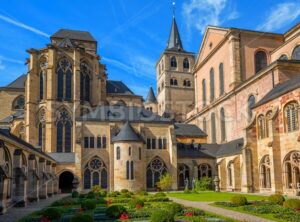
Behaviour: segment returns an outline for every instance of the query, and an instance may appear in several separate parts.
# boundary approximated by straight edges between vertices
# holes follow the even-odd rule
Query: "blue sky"
[[[49,37],[60,28],[83,30],[91,32],[98,42],[98,53],[102,57],[101,62],[107,65],[109,79],[121,80],[128,84],[133,91],[141,95],[146,96],[149,86],[156,88],[155,77],[155,63],[165,48],[171,26],[172,12],[171,0],[69,0],[54,0],[50,2],[37,0],[12,0],[1,2],[0,11],[0,86],[5,85],[27,71],[27,67],[23,64],[28,56],[25,49],[34,48],[43,48],[49,41]],[[176,17],[184,47],[188,51],[197,53],[206,25],[215,25],[276,32],[284,32],[299,21],[300,15],[300,0],[253,0],[249,1],[217,0],[176,0]]]

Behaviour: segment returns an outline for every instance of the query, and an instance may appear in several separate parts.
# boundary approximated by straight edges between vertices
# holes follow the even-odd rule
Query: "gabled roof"
[[[259,101],[252,107],[254,108],[264,104],[285,94],[300,87],[300,76],[296,76],[298,77],[295,77],[282,83],[278,84],[269,92]]]
[[[157,103],[157,99],[156,98],[152,87],[150,87],[147,97],[145,104],[146,103]]]
[[[23,74],[17,78],[7,85],[3,87],[0,87],[0,89],[24,89],[25,87],[25,83],[27,76],[26,74]]]
[[[120,131],[116,136],[112,138],[112,142],[121,142],[125,141],[138,142],[143,142],[142,138],[137,134],[128,121],[123,125],[123,126]]]
[[[167,46],[166,51],[170,50],[171,51],[184,51],[180,36],[179,32],[175,18],[176,17],[173,17],[171,29],[169,37],[167,44]]]
[[[63,39],[67,38],[73,40],[78,40],[85,41],[96,42],[96,41],[92,35],[89,32],[85,31],[73,30],[65,29],[61,29],[56,32],[56,33],[51,36],[51,40],[53,38],[59,38]]]
[[[117,94],[123,94],[134,95],[134,93],[129,89],[127,85],[126,85],[121,81],[107,80],[106,88],[106,92],[108,93]]]
[[[202,131],[199,127],[193,124],[177,123],[174,124],[175,134],[176,136],[193,137],[205,137],[208,135]]]

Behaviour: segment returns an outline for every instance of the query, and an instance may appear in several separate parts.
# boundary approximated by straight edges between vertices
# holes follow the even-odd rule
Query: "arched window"
[[[57,113],[57,125],[56,123],[57,131],[57,152],[64,152],[68,153],[72,151],[72,121],[70,116],[67,110],[63,109]]]
[[[170,85],[178,85],[177,79],[175,78],[171,78],[170,81]]]
[[[134,163],[135,162],[131,161],[130,168],[130,179],[133,180],[134,180]]]
[[[126,161],[126,179],[129,180],[133,180],[134,178],[134,165],[133,161]]]
[[[266,137],[271,137],[269,136],[273,135],[273,123],[272,121],[273,115],[272,111],[268,111],[266,115]]]
[[[0,145],[1,147],[1,158],[0,156],[1,168],[0,177],[1,191],[2,193],[1,198],[6,199],[4,198],[8,199],[11,197],[12,185],[13,172],[12,171],[12,162],[10,157],[9,152],[6,148],[3,143]],[[3,186],[4,182],[5,179],[7,183],[6,186]],[[5,192],[5,196],[4,194]]]
[[[295,47],[292,53],[292,59],[295,60],[300,60],[300,46],[296,46],[298,47]]]
[[[284,54],[280,56],[278,60],[288,60],[288,56]]]
[[[45,75],[44,71],[41,71],[39,75],[39,99],[42,100],[44,99],[44,95],[45,79]]]
[[[126,161],[126,179],[129,180],[130,174],[129,176],[130,172],[130,162],[128,161]]]
[[[25,101],[25,100],[24,96],[20,95],[22,96],[18,96],[13,102],[12,105],[12,109],[15,110],[20,109],[24,109]]]
[[[183,68],[185,69],[189,69],[189,62],[188,58],[185,58],[183,61]]]
[[[206,118],[203,118],[203,130],[206,134],[207,132],[207,127]]]
[[[132,148],[130,146],[128,150],[128,155],[131,156],[132,152]]]
[[[171,78],[170,81],[170,85],[173,85],[174,83],[173,78]]]
[[[265,155],[262,159],[260,165],[260,175],[261,187],[264,188],[271,188],[271,181],[270,164],[270,160],[269,155]]]
[[[297,102],[290,102],[285,106],[284,110],[285,128],[286,132],[290,132],[295,131],[299,129],[299,106]]]
[[[247,109],[248,115],[248,120],[249,122],[252,118],[253,113],[252,112],[252,108],[254,107],[255,103],[255,98],[252,94],[248,99],[248,105]]]
[[[216,126],[215,113],[212,113],[211,116],[211,143],[216,143]]]
[[[84,189],[91,189],[91,183],[93,186],[97,185],[104,189],[108,188],[107,187],[108,178],[107,177],[107,168],[103,161],[100,158],[96,157],[94,158],[86,164],[84,172]]]
[[[190,87],[191,85],[191,84],[190,80],[186,79],[183,81],[183,86],[185,86]]]
[[[38,145],[44,152],[45,144],[45,123],[46,117],[45,110],[43,109],[41,110],[40,111],[38,115]]]
[[[288,189],[297,189],[300,184],[300,152],[298,151],[292,151],[284,158],[284,162],[283,165],[284,169],[283,170],[285,182],[285,187]]]
[[[219,88],[220,92],[220,96],[224,94],[224,69],[223,64],[222,62],[219,66],[219,81],[220,87],[219,85],[220,90]]]
[[[147,188],[155,188],[158,181],[159,181],[160,177],[166,173],[167,173],[167,168],[165,164],[160,158],[156,157],[148,164],[146,172]]]
[[[198,179],[203,179],[201,178],[207,177],[211,178],[212,176],[212,170],[210,165],[205,163],[204,164],[200,164],[198,167]]]
[[[255,58],[255,70],[256,74],[258,72],[267,66],[267,56],[265,52],[263,51],[258,51],[257,53],[256,51]]]
[[[214,70],[215,69],[211,68],[210,73],[210,99],[211,103],[215,98],[215,94],[214,83]]]
[[[177,61],[175,56],[172,56],[170,60],[171,68],[177,68]]]
[[[206,81],[204,78],[202,81],[202,95],[203,107],[207,106],[206,105]]]
[[[185,181],[188,180],[189,180],[189,167],[185,164],[178,164],[178,186],[179,190],[181,187],[181,189],[185,188]]]
[[[89,102],[90,100],[90,81],[91,71],[90,67],[85,63],[83,61],[80,65],[80,98],[82,101],[86,101]]]
[[[116,159],[119,160],[120,160],[121,156],[120,149],[120,147],[117,147],[116,150]]]
[[[262,115],[260,115],[257,119],[258,135],[259,139],[262,139],[266,137],[265,133],[266,133],[265,117]]]
[[[231,161],[228,163],[227,170],[228,182],[228,186],[231,186],[229,187],[233,186],[233,172],[234,168],[233,170],[234,166],[233,161]]]
[[[58,63],[56,73],[57,71],[57,99],[60,100],[71,100],[72,98],[72,66],[71,62],[67,59],[65,58],[61,58]]]
[[[177,79],[174,79],[174,85],[178,85]]]
[[[226,129],[225,116],[225,112],[223,106],[220,111],[220,117],[221,133],[221,139],[222,141],[226,141]]]

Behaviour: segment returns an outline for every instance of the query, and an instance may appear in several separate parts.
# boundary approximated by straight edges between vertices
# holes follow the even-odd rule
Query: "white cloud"
[[[23,61],[19,60],[6,57],[5,57],[1,55],[0,56],[0,60],[13,63],[24,65],[25,63],[25,61]]]
[[[259,30],[270,31],[274,31],[279,29],[292,22],[300,16],[300,3],[298,2],[288,2],[284,3],[281,3],[272,8],[270,12],[268,12],[268,15],[265,21],[256,28]]]
[[[228,4],[229,0],[190,0],[183,4],[183,16],[186,20],[186,23],[189,31],[193,27],[204,33],[205,29],[207,25],[212,25],[219,26],[225,21],[236,19],[240,16],[234,9],[230,8],[230,5]]]
[[[6,22],[16,26],[22,28],[39,35],[42,36],[49,38],[50,36],[50,35],[44,32],[33,27],[20,22],[10,18],[4,15],[0,14],[0,20],[2,20]]]

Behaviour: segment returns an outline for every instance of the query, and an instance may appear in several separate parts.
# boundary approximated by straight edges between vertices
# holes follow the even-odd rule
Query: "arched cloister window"
[[[288,60],[288,56],[285,54],[284,54],[280,56],[278,60]]]
[[[189,69],[189,62],[188,58],[185,58],[183,61],[183,68],[185,69]]]
[[[222,62],[219,66],[219,84],[220,96],[224,94],[224,69],[223,64]]]
[[[94,185],[99,185],[101,188],[106,189],[108,184],[108,177],[107,168],[105,164],[100,158],[96,157],[87,163],[84,169],[84,176],[83,174],[84,180],[84,189],[91,189],[91,183],[94,187]]]
[[[296,46],[293,51],[292,54],[292,59],[295,60],[300,60],[300,45],[298,46]]]
[[[67,110],[63,109],[57,113],[57,124],[56,122],[57,130],[57,152],[65,152],[67,153],[72,151],[72,122],[71,117]]]
[[[221,139],[222,141],[226,141],[226,127],[225,116],[225,112],[223,106],[220,111],[220,118],[221,134]]]
[[[228,185],[228,186],[232,187],[230,186],[233,186],[233,174],[234,166],[233,161],[230,161],[228,164],[227,169]]]
[[[178,187],[181,188],[185,188],[185,181],[186,179],[189,180],[189,167],[185,164],[178,164]]]
[[[46,118],[46,114],[44,109],[41,109],[38,114],[38,122],[37,126],[38,130],[38,145],[44,152],[45,146],[45,126]]]
[[[170,60],[171,69],[172,68],[177,68],[177,61],[175,56],[172,56]]]
[[[167,168],[165,164],[160,158],[156,157],[148,164],[146,171],[147,188],[152,188],[156,187],[157,182],[159,182],[160,177],[164,174],[168,172]]]
[[[212,176],[212,169],[210,165],[206,163],[202,163],[204,164],[200,164],[198,167],[198,179],[203,179],[201,178],[207,177],[211,178]]]
[[[24,109],[25,101],[25,100],[24,96],[20,95],[22,96],[18,96],[17,99],[16,97],[12,104],[12,108],[13,110]]]
[[[262,51],[257,51],[255,54],[255,73],[259,72],[261,70],[267,66],[267,56],[266,52]]]
[[[248,99],[248,104],[247,108],[248,116],[248,120],[249,122],[252,118],[253,113],[252,110],[254,106],[256,101],[254,96],[252,94]]]
[[[285,168],[283,170],[284,174],[285,184],[286,188],[291,189],[299,189],[300,187],[300,152],[298,151],[293,151],[289,153],[284,159],[283,167]]]
[[[271,181],[270,164],[270,160],[269,155],[265,155],[262,159],[260,165],[260,175],[261,187],[264,188],[271,188]]]
[[[116,150],[116,159],[119,160],[120,160],[121,156],[121,154],[120,147],[117,147]]]
[[[297,102],[289,102],[284,108],[284,116],[285,128],[286,132],[290,132],[295,131],[299,129],[299,106]]]
[[[266,126],[265,117],[262,115],[261,115],[257,118],[257,122],[258,134],[259,139],[262,139],[266,137]]]
[[[206,105],[206,81],[204,78],[202,81],[202,99],[203,107],[207,106]]]
[[[212,67],[210,70],[210,101],[212,102],[215,98],[215,88],[214,84],[215,86],[214,81],[214,70]]]
[[[11,192],[12,188],[11,183],[12,185],[12,162],[10,157],[9,152],[4,145],[4,143],[2,142],[0,142],[0,156],[2,159],[0,160],[2,164],[2,169],[0,172],[0,185],[2,194],[6,193],[6,196],[2,195],[0,196],[0,200],[7,199],[9,199],[11,196]],[[7,182],[5,187],[3,187],[5,179]]]
[[[211,143],[216,143],[216,126],[215,113],[212,113],[211,116]]]
[[[72,78],[73,74],[72,69],[72,64],[67,58],[63,58],[58,61],[57,68],[56,73],[57,71],[57,99],[60,100],[71,100],[72,98]]]
[[[86,101],[89,102],[90,100],[90,83],[91,73],[91,69],[87,63],[83,62],[80,65],[80,98],[82,101]]]

